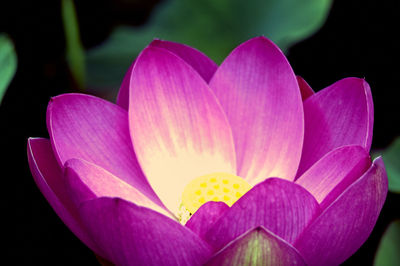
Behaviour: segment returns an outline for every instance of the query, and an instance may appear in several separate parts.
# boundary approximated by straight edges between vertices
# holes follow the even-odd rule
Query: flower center
[[[201,176],[194,179],[185,187],[182,197],[182,203],[179,209],[179,219],[181,223],[185,224],[192,214],[193,214],[205,203],[211,201],[220,201],[226,203],[229,207],[238,200],[244,194],[252,188],[244,179],[234,175],[226,173],[213,173],[207,175]]]

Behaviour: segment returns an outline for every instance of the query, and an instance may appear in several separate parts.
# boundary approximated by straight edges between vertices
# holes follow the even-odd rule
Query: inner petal
[[[193,214],[204,204],[209,201],[222,202],[226,203],[228,206],[232,206],[239,198],[252,188],[243,178],[227,173],[219,172],[205,175],[193,179],[185,188],[182,195],[182,202],[180,206],[178,215],[180,222],[184,224],[190,217]]]

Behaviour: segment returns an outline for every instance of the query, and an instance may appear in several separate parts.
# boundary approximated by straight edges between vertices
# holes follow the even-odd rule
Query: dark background
[[[15,43],[18,59],[18,67],[17,72],[0,106],[1,143],[2,159],[1,167],[2,173],[1,185],[2,227],[1,239],[3,243],[1,263],[14,265],[98,265],[94,255],[67,228],[55,214],[35,185],[28,168],[26,153],[26,141],[28,137],[48,137],[45,125],[45,110],[50,97],[70,91],[71,86],[70,77],[65,60],[65,42],[59,1],[9,1],[0,5],[0,32],[7,32]],[[399,126],[400,122],[399,101],[397,96],[399,67],[397,62],[399,58],[399,0],[387,1],[335,0],[326,24],[316,34],[292,47],[288,53],[288,58],[296,73],[304,77],[315,90],[319,90],[339,79],[350,76],[364,77],[371,86],[375,107],[375,119],[373,149],[385,148],[395,137],[400,135]],[[122,23],[136,25],[145,23],[153,7],[159,1],[112,1],[100,0],[95,2],[89,1],[75,1],[79,18],[82,42],[88,48],[100,43],[108,36],[114,26]],[[400,217],[400,196],[389,193],[387,201],[373,233],[366,243],[346,264],[351,265],[371,265],[378,242],[389,221]]]

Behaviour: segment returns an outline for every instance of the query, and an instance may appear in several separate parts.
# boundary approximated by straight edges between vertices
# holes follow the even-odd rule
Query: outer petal
[[[310,193],[300,186],[291,182],[285,180],[274,178],[270,178],[256,186],[237,201],[213,226],[205,235],[206,240],[217,250],[221,248],[237,237],[249,230],[259,226],[263,226],[270,231],[290,243],[294,242],[297,237],[304,229],[320,212],[319,205]]]
[[[312,88],[309,85],[302,77],[298,76],[296,76],[300,90],[302,98],[303,102],[304,101],[308,98],[314,94],[314,92]]]
[[[107,252],[108,256],[114,264],[121,265],[201,265],[207,260],[211,253],[208,245],[192,232],[178,223],[158,213],[146,208],[139,207],[129,202],[116,198],[101,198],[85,202],[81,206],[80,211],[81,215],[94,239]]]
[[[66,179],[66,182],[69,187],[71,197],[73,198],[77,206],[84,201],[90,200],[99,197],[118,197],[144,207],[150,208],[174,219],[176,218],[164,209],[157,205],[135,188],[103,169],[91,163],[78,159],[71,159],[66,162],[64,175]]]
[[[204,235],[221,216],[228,210],[229,210],[229,206],[223,202],[215,202],[211,201],[202,205],[192,216],[185,225],[199,236],[204,239]]]
[[[49,104],[47,114],[47,124],[55,156],[62,166],[68,159],[77,158],[91,162],[98,165],[129,184],[135,187],[155,202],[161,204],[159,200],[145,178],[136,159],[129,133],[127,112],[118,106],[98,98],[92,96],[79,94],[65,94],[53,98]]]
[[[164,49],[149,47],[144,50],[138,58],[132,74],[129,115],[130,128],[133,144],[141,166],[150,183],[166,206],[171,210],[176,212],[181,201],[181,195],[187,183],[196,177],[215,172],[222,172],[235,173],[235,154],[231,130],[222,110],[215,97],[203,79],[187,64],[180,58]]]
[[[323,209],[330,205],[345,189],[362,175],[371,166],[371,160],[369,155],[362,146],[343,146],[332,151],[327,154],[304,173],[296,182],[298,184],[302,186],[310,192],[317,200]]]
[[[197,71],[204,80],[208,83],[216,70],[218,66],[210,59],[204,54],[197,50],[186,45],[167,41],[158,40],[154,40],[149,46],[163,48],[171,52],[180,57]],[[117,104],[127,110],[129,105],[129,86],[131,77],[131,73],[134,63],[130,67],[126,74],[124,78],[118,95]]]
[[[213,256],[206,264],[208,266],[214,265],[219,266],[244,265],[252,266],[261,265],[265,266],[294,265],[305,265],[305,263],[298,251],[287,242],[262,227],[258,227],[242,235],[229,244],[222,250]]]
[[[367,172],[358,180],[353,184],[334,202],[305,230],[300,238],[296,241],[295,246],[303,256],[308,265],[337,265],[343,262],[355,252],[366,240],[370,234],[375,224],[385,200],[388,188],[388,182],[382,159],[378,157]]]
[[[102,255],[102,253],[87,233],[80,221],[79,214],[72,201],[68,198],[68,194],[64,185],[62,171],[55,158],[49,140],[40,138],[30,138],[28,141],[28,159],[30,168],[35,181],[40,190],[57,214],[67,226],[80,240],[97,254]]]
[[[254,184],[268,177],[274,176],[290,180],[294,179],[300,159],[303,140],[303,110],[301,96],[296,78],[288,62],[282,52],[271,42],[262,36],[250,40],[237,47],[225,60],[218,69],[210,82],[210,86],[214,91],[224,109],[232,128],[237,156],[237,164],[238,174]]]
[[[347,78],[337,82],[312,96],[307,99],[304,103],[305,129],[303,153],[297,176],[299,176],[324,155],[328,152],[338,147],[346,145],[359,145],[369,151],[372,139],[373,119],[373,105],[371,93],[369,85],[363,79],[355,78]]]

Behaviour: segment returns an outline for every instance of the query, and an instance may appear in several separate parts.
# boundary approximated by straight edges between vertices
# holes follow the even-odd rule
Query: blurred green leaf
[[[15,74],[17,66],[17,58],[13,44],[9,37],[5,34],[0,34],[0,104],[8,86]]]
[[[395,140],[387,149],[382,151],[383,152],[376,152],[373,157],[377,157],[378,155],[382,155],[388,177],[389,183],[389,190],[392,192],[396,193],[400,193],[400,137],[399,137],[395,139]]]
[[[285,50],[294,43],[305,38],[317,30],[324,22],[331,5],[332,0],[250,0],[246,1],[238,0],[171,0],[166,1],[155,10],[148,24],[139,28],[122,27],[116,28],[106,43],[89,51],[87,55],[88,65],[88,83],[95,88],[110,87],[117,88],[130,64],[140,51],[151,42],[154,37],[187,44],[202,51],[219,64],[232,49],[242,42],[259,35],[264,35],[274,41],[281,49]]]
[[[391,223],[386,231],[383,236],[379,245],[377,253],[375,257],[374,264],[376,266],[400,265],[400,220]]]
[[[78,22],[75,8],[73,0],[62,0],[62,15],[65,34],[66,42],[66,53],[67,59],[71,73],[77,84],[80,89],[84,89],[85,85],[86,68],[85,63],[85,55],[82,44],[80,38]]]

